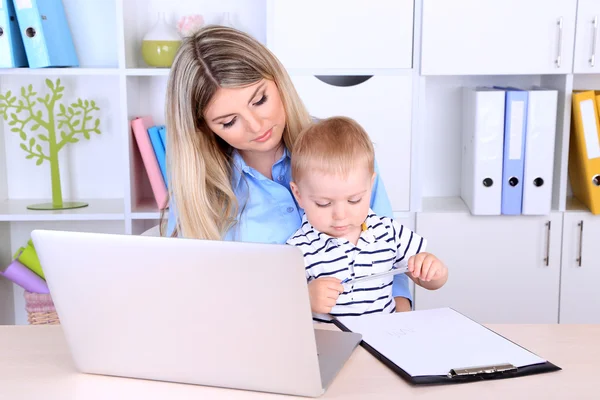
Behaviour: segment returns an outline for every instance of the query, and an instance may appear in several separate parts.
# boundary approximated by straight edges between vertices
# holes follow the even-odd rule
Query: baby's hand
[[[447,267],[436,257],[432,254],[424,252],[410,257],[408,261],[408,269],[413,278],[416,278],[423,282],[435,281],[440,279],[444,279],[444,283],[447,275]]]
[[[340,294],[344,292],[344,288],[341,284],[339,279],[331,277],[324,277],[313,280],[308,285],[311,308],[314,313],[318,313],[325,314],[329,313],[335,304]]]

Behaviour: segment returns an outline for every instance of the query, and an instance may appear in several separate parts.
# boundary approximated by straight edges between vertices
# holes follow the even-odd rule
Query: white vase
[[[181,44],[181,38],[177,30],[174,26],[167,24],[164,12],[160,12],[155,24],[145,35],[142,40],[142,55],[143,59],[149,66],[156,67],[170,67]]]

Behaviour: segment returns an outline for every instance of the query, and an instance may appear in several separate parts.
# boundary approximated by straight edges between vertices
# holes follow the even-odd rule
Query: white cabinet
[[[562,264],[560,299],[560,323],[600,323],[600,291],[598,287],[600,280],[600,256],[597,250],[600,236],[600,219],[586,211],[576,212],[568,211],[564,214]]]
[[[560,74],[569,73],[572,67],[574,35],[576,16],[577,0],[423,0],[422,52],[421,71],[423,75],[531,74]]]
[[[578,4],[574,65],[574,73],[600,73],[600,0],[579,0]]]
[[[558,323],[558,315],[562,213],[554,213],[544,217],[506,216],[474,217],[467,212],[424,212],[416,215],[416,231],[429,240],[428,251],[439,257],[449,267],[449,279],[445,286],[436,291],[429,291],[416,285],[415,304],[416,310],[449,306],[481,323]]]
[[[305,0],[301,1],[279,0],[270,0],[268,8],[268,19],[271,25],[267,31],[267,45],[288,69],[313,68],[355,69],[366,68],[412,68],[413,32],[413,0],[377,0],[367,2],[363,0]]]
[[[352,118],[362,125],[370,136],[374,144],[378,167],[394,211],[408,211],[410,198],[411,133],[412,117],[412,74],[399,76],[291,76],[292,80],[298,93],[311,115],[317,118],[323,118],[342,115]]]

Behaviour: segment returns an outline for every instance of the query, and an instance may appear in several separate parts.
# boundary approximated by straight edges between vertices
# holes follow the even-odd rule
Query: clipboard
[[[405,380],[414,385],[457,384],[485,380],[510,378],[557,371],[561,368],[476,322],[451,308],[439,308],[401,313],[364,315],[357,317],[337,317],[332,322],[343,331],[359,333],[363,336],[360,345],[381,362]],[[429,352],[417,343],[421,340],[425,343],[431,343],[439,348]],[[472,353],[463,351],[470,348]]]

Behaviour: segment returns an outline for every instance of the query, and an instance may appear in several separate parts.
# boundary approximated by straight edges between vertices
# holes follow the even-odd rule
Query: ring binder
[[[512,371],[516,371],[517,369],[515,366],[509,363],[496,365],[484,366],[465,368],[459,368],[451,369],[448,374],[449,378],[464,376],[484,374],[489,374],[505,372]]]

